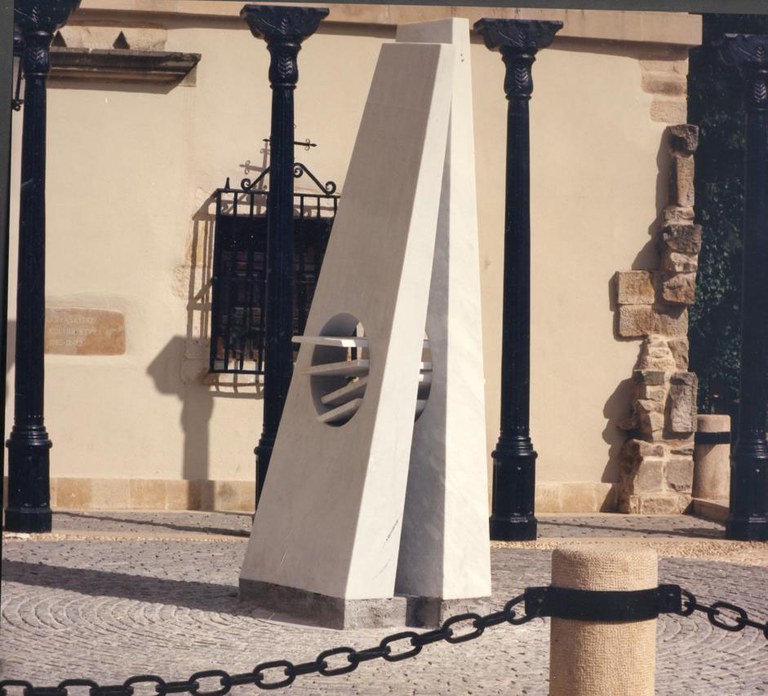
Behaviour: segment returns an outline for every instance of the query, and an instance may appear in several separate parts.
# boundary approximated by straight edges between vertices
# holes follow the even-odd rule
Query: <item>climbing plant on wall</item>
[[[699,258],[696,302],[690,313],[690,348],[691,368],[699,377],[699,412],[734,413],[738,392],[740,299],[741,285],[741,232],[743,220],[744,117],[740,84],[733,70],[719,61],[717,42],[724,33],[768,34],[768,18],[746,15],[707,14],[703,16],[703,45],[690,53],[688,122],[700,125],[700,139],[696,157],[696,218],[703,228],[703,245]]]

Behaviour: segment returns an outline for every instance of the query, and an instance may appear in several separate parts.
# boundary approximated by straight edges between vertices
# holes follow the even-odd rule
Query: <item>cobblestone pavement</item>
[[[249,515],[214,513],[98,513],[56,513],[54,533],[46,537],[6,535],[3,551],[2,622],[0,626],[0,674],[5,678],[24,678],[45,686],[73,676],[91,678],[101,683],[118,683],[135,674],[155,673],[167,680],[185,679],[195,671],[221,667],[233,673],[248,671],[258,662],[283,658],[298,662],[312,659],[322,650],[335,646],[370,647],[392,631],[384,629],[340,631],[296,624],[237,603],[237,580],[250,524]],[[542,516],[538,543],[495,544],[492,552],[495,607],[528,586],[549,584],[551,548],[563,543],[617,541],[654,546],[660,553],[660,582],[679,583],[706,602],[722,599],[743,606],[756,621],[768,619],[768,597],[764,591],[768,561],[767,545],[723,541],[720,526],[690,517]],[[497,626],[470,643],[429,645],[416,658],[395,664],[377,660],[362,664],[354,673],[339,677],[301,676],[284,694],[452,694],[547,694],[548,620],[536,620],[521,626]],[[768,641],[754,628],[734,634],[715,629],[699,614],[693,617],[663,616],[658,621],[657,693],[735,696],[768,693]],[[255,692],[254,687],[237,687],[236,693]]]

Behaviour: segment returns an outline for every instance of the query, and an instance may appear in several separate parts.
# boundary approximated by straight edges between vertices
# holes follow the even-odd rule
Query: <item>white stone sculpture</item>
[[[491,590],[488,532],[488,487],[482,339],[469,25],[465,19],[449,19],[399,26],[396,41],[446,43],[455,46],[452,101],[426,327],[433,369],[429,400],[415,424],[396,586],[396,592],[434,600],[423,604],[422,617],[426,623],[439,623],[443,613],[460,611],[457,600],[490,596]]]
[[[378,626],[437,620],[441,601],[488,595],[490,586],[486,466],[471,110],[468,72],[468,25],[458,19],[403,30],[398,39],[413,42],[383,45],[349,168],[345,188],[306,325],[291,385],[240,578],[241,598],[332,627]],[[449,46],[463,23],[464,38]],[[467,61],[465,71],[457,54]]]

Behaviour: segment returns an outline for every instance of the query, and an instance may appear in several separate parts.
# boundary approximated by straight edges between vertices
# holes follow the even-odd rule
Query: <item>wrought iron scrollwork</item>
[[[320,179],[314,175],[307,166],[299,162],[294,162],[293,175],[296,180],[306,174],[311,181],[316,185],[322,194],[327,195],[331,195],[335,193],[337,189],[337,184],[332,180],[322,183]],[[267,166],[255,179],[245,178],[241,180],[241,187],[244,191],[259,190],[259,186],[265,179],[271,170]]]
[[[303,163],[297,162],[294,165],[294,178],[299,178],[305,173],[318,187],[322,192],[329,195],[335,193],[337,187],[336,183],[331,180],[327,181],[324,185]]]
[[[269,174],[270,168],[266,167],[255,179],[251,179],[246,177],[241,180],[240,186],[244,191],[259,190],[259,184],[264,181],[267,175]]]

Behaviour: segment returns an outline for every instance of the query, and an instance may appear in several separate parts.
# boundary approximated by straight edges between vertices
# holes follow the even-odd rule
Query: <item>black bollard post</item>
[[[45,315],[45,220],[46,132],[46,86],[50,63],[50,47],[55,31],[65,24],[81,0],[16,0],[14,18],[24,40],[22,63],[25,82],[25,97],[23,117],[18,266],[15,400],[14,424],[8,440],[8,502],[4,526],[8,531],[30,532],[46,532],[51,530],[49,451],[52,445],[44,424],[44,337]]]
[[[267,228],[266,305],[264,372],[264,409],[262,434],[255,450],[257,461],[257,503],[264,484],[293,370],[293,294],[294,92],[298,79],[297,57],[302,41],[315,32],[323,18],[328,15],[328,9],[281,6],[245,5],[240,15],[248,24],[254,36],[265,39],[270,55],[269,80],[273,91],[271,122],[271,154]]]
[[[530,182],[529,102],[533,91],[532,67],[537,51],[548,46],[561,26],[560,22],[492,19],[483,18],[473,26],[483,37],[487,48],[500,51],[506,68],[504,88],[508,100],[503,311],[502,345],[500,437],[493,453],[493,486],[490,534],[494,540],[531,540],[537,537],[537,521],[535,515],[535,462],[537,455],[533,447],[529,430],[530,372]]]
[[[726,35],[721,46],[721,56],[726,63],[739,68],[743,80],[746,117],[745,190],[745,207],[743,233],[743,276],[742,280],[740,400],[736,439],[731,458],[730,495],[729,514],[726,525],[726,538],[742,540],[768,540],[768,445],[766,441],[766,406],[768,402],[768,286],[764,275],[768,262],[768,36],[746,35]]]

